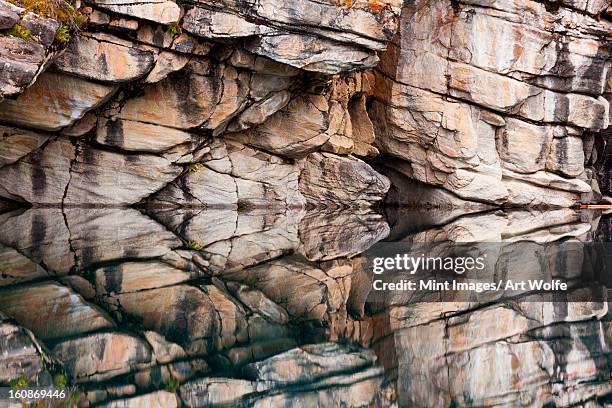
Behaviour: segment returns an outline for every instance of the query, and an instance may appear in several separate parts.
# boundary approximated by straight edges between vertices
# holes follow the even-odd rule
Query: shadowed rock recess
[[[612,6],[608,0],[192,0],[87,0],[74,5],[82,17],[66,42],[66,26],[17,0],[0,0],[0,386],[21,384],[68,387],[67,407],[469,407],[610,406],[612,400],[612,315],[606,301],[564,302],[535,291],[444,302],[416,301],[400,294],[372,300],[372,276],[365,253],[393,243],[434,243],[436,253],[447,253],[455,242],[497,243],[496,276],[541,274],[576,282],[572,267],[585,261],[587,255],[563,252],[551,243],[612,242],[612,220],[607,214],[574,210],[576,203],[612,202],[612,126]],[[575,284],[569,294],[592,290]]]

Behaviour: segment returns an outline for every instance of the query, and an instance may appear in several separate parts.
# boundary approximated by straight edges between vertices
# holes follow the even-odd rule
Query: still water
[[[466,213],[434,209],[418,212],[405,209],[291,213],[241,212],[230,209],[203,210],[88,208],[32,208],[0,213],[0,383],[20,375],[32,385],[65,382],[71,391],[73,404],[96,406],[284,406],[400,406],[404,407],[602,405],[612,403],[612,318],[607,301],[551,302],[533,296],[468,301],[411,301],[401,297],[381,301],[371,298],[373,274],[366,265],[364,252],[392,243],[441,243],[464,242],[515,243],[588,242],[612,240],[612,219],[598,213],[569,210]],[[562,273],[558,262],[550,263],[553,275]]]

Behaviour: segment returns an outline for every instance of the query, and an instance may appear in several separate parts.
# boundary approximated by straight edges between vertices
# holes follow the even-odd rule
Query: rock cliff
[[[608,0],[249,0],[94,0],[68,5],[71,20],[15,0],[0,0],[0,363],[0,384],[24,377],[33,384],[50,385],[59,369],[75,387],[80,406],[132,407],[151,406],[569,406],[610,403],[611,315],[606,302],[554,302],[538,293],[518,293],[509,298],[419,304],[398,295],[382,303],[370,300],[372,277],[361,254],[382,240],[404,243],[435,243],[443,254],[449,242],[500,242],[498,275],[531,272],[511,270],[511,260],[522,257],[551,276],[561,276],[575,264],[557,254],[523,251],[516,243],[610,241],[610,218],[597,233],[598,219],[564,208],[545,211],[540,207],[570,207],[581,201],[602,201],[612,194],[612,141],[609,104],[612,99],[612,10]],[[425,204],[437,208],[415,215],[406,208]],[[504,213],[498,206],[526,207]]]
[[[601,162],[603,149],[594,147],[594,141],[602,143],[602,131],[609,126],[610,58],[610,22],[606,13],[607,1],[561,2],[474,0],[420,1],[406,3],[401,18],[399,33],[393,40],[378,67],[375,98],[370,110],[376,130],[376,145],[383,154],[396,158],[389,167],[419,181],[446,189],[461,199],[495,204],[569,206],[583,198],[587,200],[598,199],[596,162]],[[607,177],[601,177],[601,183],[608,185]]]
[[[183,4],[168,2],[93,2],[80,10],[86,20],[67,45],[58,42],[52,29],[49,42],[34,33],[26,39],[9,34],[0,36],[0,41],[7,52],[2,61],[0,124],[3,136],[0,142],[0,197],[19,203],[41,205],[106,205],[193,206],[285,209],[312,206],[369,206],[383,198],[390,182],[357,157],[377,155],[373,125],[367,113],[366,102],[374,87],[374,73],[362,71],[378,64],[377,51],[383,51],[397,28],[400,1],[353,2],[344,4],[307,1],[291,2],[206,2]],[[24,10],[3,1],[8,27],[24,27]],[[22,60],[26,46],[37,48],[26,63]]]
[[[379,155],[377,171],[427,183],[467,202],[524,206],[570,206],[581,200],[594,201],[609,193],[609,137],[604,133],[610,121],[610,14],[605,1],[547,3],[534,1],[479,0],[406,2],[392,1],[317,2],[306,1],[200,2],[180,4],[171,1],[130,3],[95,1],[81,7],[81,28],[67,44],[57,40],[60,24],[9,3],[1,2],[3,20],[0,122],[0,197],[19,203],[64,205],[97,204],[106,205],[161,204],[175,206],[222,205],[270,208],[316,206],[369,205],[382,199],[389,187],[389,181],[362,161]],[[28,39],[15,34],[16,26],[28,31]],[[413,202],[408,192],[395,203]]]

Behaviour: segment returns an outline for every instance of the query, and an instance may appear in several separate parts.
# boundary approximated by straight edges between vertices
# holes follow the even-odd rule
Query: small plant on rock
[[[61,25],[58,29],[56,33],[56,40],[61,43],[65,43],[69,41],[71,37],[69,29],[66,25]]]
[[[204,248],[201,244],[195,241],[191,241],[191,240],[187,242],[187,246],[191,249],[199,251],[203,250]]]
[[[174,392],[180,385],[179,381],[173,378],[171,378],[165,383],[164,388],[166,391],[170,392]]]
[[[53,382],[56,387],[60,389],[63,389],[67,387],[68,381],[66,375],[59,373],[61,374],[56,374],[53,378]]]
[[[19,23],[10,28],[7,32],[7,34],[11,36],[20,38],[27,41],[31,38],[31,33],[29,29],[23,28]]]
[[[21,389],[25,388],[29,385],[28,381],[25,377],[21,376],[9,382],[9,386],[13,389]]]
[[[182,29],[179,24],[178,22],[174,22],[170,24],[168,28],[168,32],[173,38],[182,34]]]
[[[191,164],[188,168],[188,172],[192,173],[195,172],[196,172],[204,167],[205,166],[201,163],[193,163],[195,164]]]
[[[84,15],[72,4],[71,0],[7,0],[10,2],[26,10],[26,12],[32,12],[41,17],[53,19],[61,24],[56,33],[55,39],[59,43],[66,43],[71,39],[71,35],[80,29],[86,19]],[[16,24],[9,32],[9,34],[27,40],[31,38],[31,32]]]

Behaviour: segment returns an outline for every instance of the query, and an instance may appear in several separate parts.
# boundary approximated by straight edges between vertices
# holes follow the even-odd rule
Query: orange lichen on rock
[[[385,8],[385,6],[380,4],[381,3],[377,0],[370,0],[369,3],[369,8],[378,14],[382,13]]]

